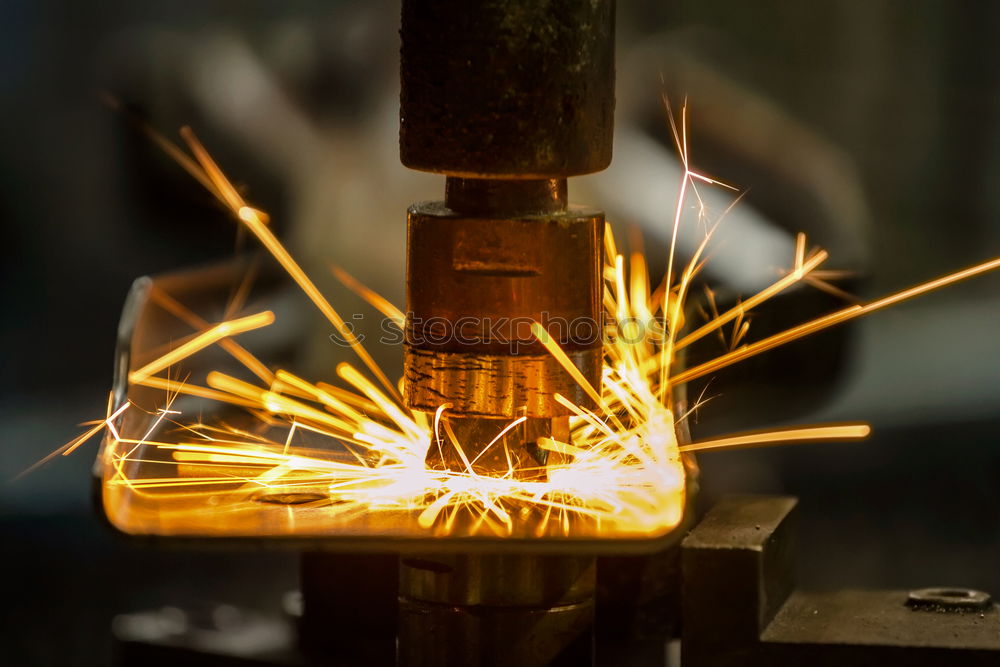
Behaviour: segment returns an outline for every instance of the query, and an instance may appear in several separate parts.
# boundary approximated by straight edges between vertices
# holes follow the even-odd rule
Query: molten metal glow
[[[528,538],[650,537],[664,534],[679,525],[686,505],[688,476],[694,469],[688,452],[804,442],[861,439],[870,433],[865,424],[817,425],[751,433],[692,443],[678,442],[679,427],[698,404],[677,416],[673,408],[679,386],[785,343],[920,294],[1000,267],[1000,258],[864,305],[854,305],[754,343],[740,345],[748,330],[747,312],[801,281],[836,290],[823,280],[836,274],[816,270],[828,258],[824,250],[810,250],[800,235],[790,269],[772,285],[684,334],[688,290],[700,270],[711,230],[689,263],[677,272],[672,247],[664,280],[653,290],[643,253],[619,254],[609,227],[606,234],[604,307],[613,326],[604,346],[605,363],[601,387],[591,386],[555,341],[536,323],[533,333],[600,408],[595,412],[557,395],[573,416],[567,441],[544,438],[537,445],[549,454],[544,465],[526,475],[510,466],[489,476],[476,471],[468,453],[485,449],[458,442],[447,419],[448,404],[429,414],[408,410],[393,384],[325,297],[268,228],[265,214],[249,207],[190,131],[183,131],[194,159],[158,135],[153,137],[230,210],[265,247],[352,348],[375,381],[353,365],[342,362],[336,370],[341,386],[309,381],[283,369],[270,369],[231,338],[274,321],[268,312],[210,325],[163,292],[151,294],[154,302],[200,332],[128,375],[132,385],[163,392],[163,403],[153,411],[125,401],[61,451],[67,453],[101,430],[107,433],[101,455],[105,504],[110,520],[127,532],[175,535],[326,535],[404,537],[438,536]],[[253,374],[256,384],[215,370],[205,377],[205,386],[161,375],[211,344],[218,344]],[[685,169],[680,198],[673,215],[674,241],[690,196],[703,216],[698,186],[727,186],[690,170],[683,110],[680,130],[670,120]],[[677,352],[731,325],[730,352],[686,370],[675,369]],[[240,422],[184,420],[172,406],[181,394],[231,406],[245,415]],[[442,472],[425,467],[427,449],[449,443],[459,451],[465,469]],[[341,271],[339,278],[390,319],[402,322],[402,312]],[[637,335],[636,323],[658,324],[659,330]],[[486,447],[506,446],[499,435]]]

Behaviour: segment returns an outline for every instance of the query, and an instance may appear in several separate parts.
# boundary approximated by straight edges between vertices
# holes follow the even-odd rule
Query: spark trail
[[[98,432],[106,433],[101,453],[105,507],[111,520],[129,532],[217,535],[258,535],[265,512],[280,513],[278,533],[315,535],[562,537],[646,537],[664,534],[678,525],[684,513],[692,452],[784,444],[863,439],[871,431],[865,423],[812,425],[733,435],[700,442],[678,442],[679,426],[691,411],[676,417],[672,398],[682,385],[784,344],[925,293],[1000,268],[998,258],[865,304],[855,304],[764,339],[740,345],[748,330],[747,313],[803,281],[821,288],[836,273],[819,269],[829,257],[800,235],[788,270],[770,286],[697,327],[686,330],[685,307],[715,226],[710,227],[690,262],[676,268],[674,248],[688,198],[694,198],[699,217],[707,216],[698,187],[731,187],[691,170],[687,149],[686,109],[682,109],[679,128],[669,116],[684,170],[665,277],[653,284],[643,253],[620,254],[609,226],[606,232],[603,305],[612,327],[605,338],[602,386],[591,386],[539,324],[532,331],[598,406],[593,411],[556,396],[573,413],[567,441],[544,438],[537,443],[550,457],[534,471],[478,473],[448,423],[448,404],[429,414],[407,409],[398,390],[312,280],[268,228],[266,214],[248,205],[190,130],[181,131],[192,156],[153,131],[146,130],[256,237],[360,358],[361,369],[345,361],[335,368],[339,384],[309,381],[285,369],[268,367],[232,338],[272,323],[269,311],[210,324],[161,291],[152,295],[158,304],[195,329],[192,336],[129,375],[130,383],[163,392],[161,406],[110,405],[105,419],[55,453],[68,454]],[[206,374],[203,384],[177,379],[186,359],[212,345],[219,345],[246,368],[253,382],[217,370]],[[733,349],[691,368],[676,368],[676,353],[731,325]],[[171,407],[179,396],[192,396],[243,412],[241,424],[186,418]],[[457,448],[465,465],[459,470],[430,470],[424,464],[427,449],[447,443]],[[384,315],[401,324],[403,313],[341,270],[337,277]],[[637,322],[646,326],[642,336],[626,328]],[[123,432],[130,418],[143,427]]]

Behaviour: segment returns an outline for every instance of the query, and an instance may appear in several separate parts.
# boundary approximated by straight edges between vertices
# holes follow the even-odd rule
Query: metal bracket
[[[793,559],[795,498],[775,496],[731,496],[718,503],[682,543],[683,595],[682,654],[685,667],[809,666],[821,667],[905,665],[911,667],[949,665],[958,667],[1000,664],[1000,613],[985,593],[954,588],[913,591],[872,591],[850,590],[814,593],[795,590]],[[935,601],[927,605],[928,595]]]

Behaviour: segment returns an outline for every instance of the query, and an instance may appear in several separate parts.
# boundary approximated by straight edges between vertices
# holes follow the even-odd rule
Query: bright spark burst
[[[130,383],[164,392],[164,404],[149,415],[128,401],[108,407],[107,417],[55,453],[68,454],[102,429],[106,434],[101,454],[105,507],[111,521],[127,532],[181,535],[357,535],[397,537],[468,536],[592,538],[650,537],[665,534],[680,524],[686,504],[688,476],[694,468],[689,452],[791,443],[861,439],[871,431],[866,424],[815,425],[741,434],[695,443],[679,443],[678,428],[691,412],[675,416],[671,399],[679,386],[777,346],[924,293],[1000,267],[999,258],[866,304],[856,304],[756,342],[746,343],[749,311],[802,281],[825,290],[836,272],[818,270],[828,255],[799,236],[790,269],[766,289],[719,314],[693,330],[685,329],[684,312],[692,282],[700,272],[713,225],[688,264],[676,271],[674,248],[684,209],[693,203],[701,221],[708,218],[698,188],[728,186],[691,170],[687,148],[686,108],[682,108],[680,126],[668,115],[684,168],[665,277],[654,289],[643,253],[620,254],[609,226],[605,234],[604,309],[615,326],[605,344],[602,386],[591,386],[555,341],[536,323],[532,331],[599,407],[594,412],[559,395],[555,398],[572,413],[570,437],[565,442],[546,437],[537,444],[550,455],[537,475],[515,475],[512,467],[489,476],[476,471],[446,419],[448,404],[431,414],[408,410],[400,393],[305,272],[271,232],[266,215],[247,204],[189,129],[181,131],[194,157],[147,128],[155,140],[216,197],[257,238],[348,343],[375,381],[349,362],[336,368],[342,386],[306,380],[284,369],[270,369],[231,337],[272,323],[269,311],[210,325],[161,290],[150,295],[157,304],[197,330],[195,335],[129,375]],[[199,351],[217,343],[258,378],[254,384],[217,371],[207,374],[206,387],[162,375]],[[172,407],[178,395],[189,395],[246,410],[249,425],[187,421]],[[691,368],[675,368],[678,351],[732,326],[728,352]],[[450,445],[460,451],[464,470],[430,470],[424,464],[428,448]],[[387,317],[400,323],[403,313],[343,272],[338,277]],[[636,323],[659,323],[659,331],[638,336],[628,329]],[[145,427],[130,435],[123,426],[130,417]],[[305,434],[323,446],[296,444]]]

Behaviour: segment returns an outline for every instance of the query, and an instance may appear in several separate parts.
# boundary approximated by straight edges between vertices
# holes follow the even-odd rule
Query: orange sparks
[[[252,315],[219,323],[143,367],[130,373],[129,380],[134,383],[140,383],[159,372],[189,357],[195,353],[227,338],[269,325],[274,322],[274,315],[270,310]]]
[[[681,451],[704,451],[716,449],[738,449],[785,444],[796,444],[823,441],[848,441],[867,438],[871,431],[869,424],[847,424],[803,427],[794,427],[735,435],[709,440],[696,442],[679,447]]]
[[[107,434],[101,457],[105,507],[111,521],[127,532],[194,535],[366,535],[397,539],[432,536],[546,538],[648,538],[665,534],[679,525],[686,507],[691,453],[786,444],[862,440],[870,434],[869,425],[856,423],[799,426],[737,434],[689,443],[678,441],[679,427],[704,400],[674,416],[674,391],[683,384],[815,332],[1000,267],[1000,257],[865,304],[853,305],[755,342],[743,343],[749,335],[748,313],[780,293],[803,282],[825,290],[838,273],[819,269],[829,256],[798,235],[788,271],[768,287],[720,314],[712,301],[707,323],[688,328],[683,315],[712,233],[708,231],[693,258],[680,267],[674,251],[688,196],[695,198],[699,221],[714,230],[698,188],[730,186],[693,171],[689,159],[685,104],[678,124],[668,116],[684,169],[677,206],[671,213],[671,242],[664,281],[651,283],[646,258],[635,243],[631,253],[620,255],[609,227],[605,235],[604,308],[615,333],[605,339],[603,377],[599,387],[590,383],[540,324],[532,324],[532,333],[589,397],[585,406],[558,394],[554,399],[569,411],[569,433],[537,440],[538,468],[515,476],[513,466],[484,475],[475,465],[489,447],[507,446],[503,436],[526,422],[525,416],[513,419],[488,443],[461,443],[447,417],[448,403],[429,414],[408,409],[401,394],[323,294],[268,227],[266,215],[247,204],[189,129],[182,130],[194,159],[155,132],[150,136],[213,194],[255,236],[358,355],[368,372],[345,362],[336,366],[336,383],[310,381],[286,369],[270,368],[231,337],[271,324],[275,316],[268,311],[211,325],[157,289],[150,298],[196,331],[194,335],[127,375],[131,386],[162,392],[162,405],[138,407],[127,399],[56,453],[68,453],[102,430]],[[185,359],[212,345],[219,345],[254,375],[253,382],[214,370],[194,384],[184,372]],[[172,401],[182,394],[241,409],[234,420],[184,420]],[[677,368],[676,353],[717,332],[730,350],[691,369]],[[402,311],[340,269],[333,269],[339,280],[400,327],[405,323]],[[463,463],[458,470],[427,469],[425,459],[431,447],[453,447]],[[183,382],[157,375],[170,368]]]
[[[729,353],[677,374],[670,379],[671,383],[678,384],[698,378],[766,351],[855,318],[872,313],[898,303],[944,287],[1000,268],[1000,257],[907,289],[866,304],[854,305],[815,319],[785,331],[737,349]]]

